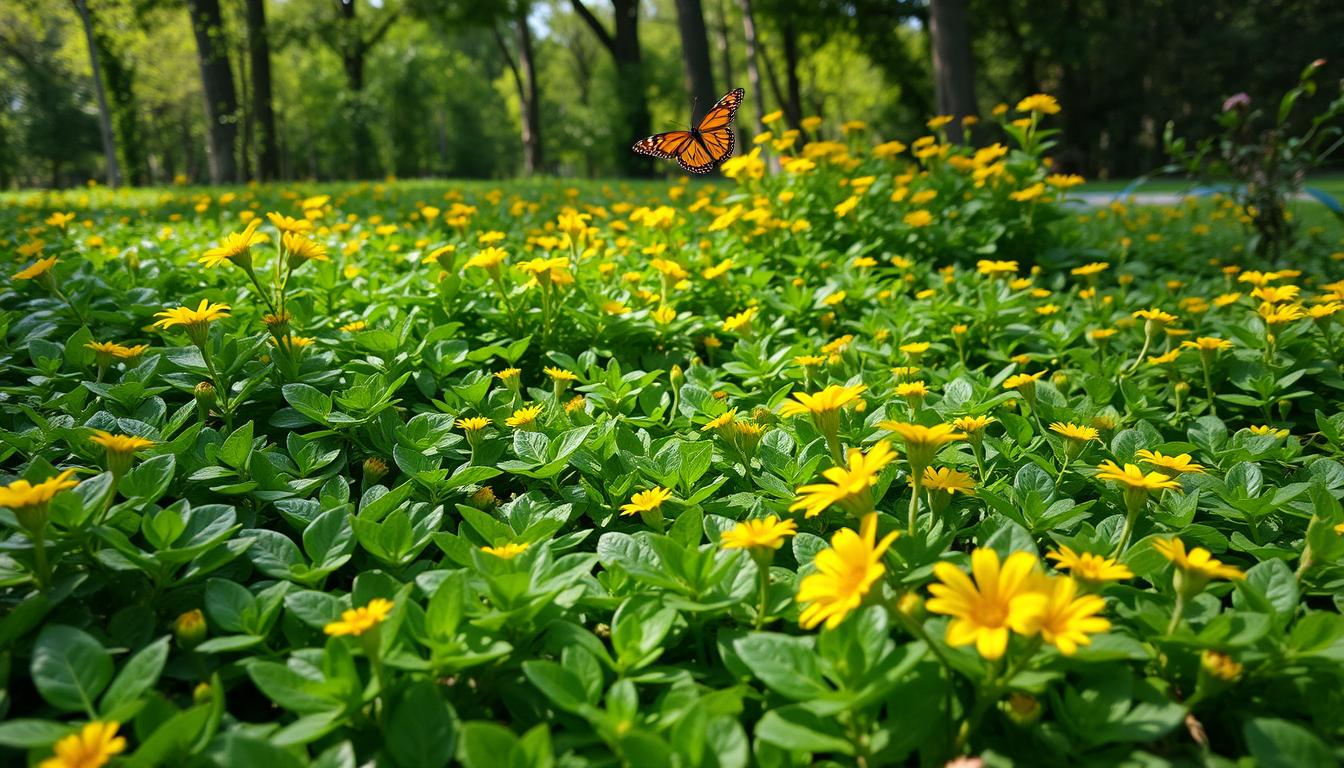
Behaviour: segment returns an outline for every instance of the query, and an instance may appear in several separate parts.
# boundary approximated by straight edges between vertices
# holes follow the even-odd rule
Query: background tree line
[[[700,113],[730,87],[746,86],[749,101],[739,119],[745,133],[756,133],[763,115],[778,109],[792,128],[814,113],[830,121],[863,120],[881,137],[914,136],[931,113],[980,114],[1032,92],[1053,92],[1063,104],[1058,164],[1095,177],[1132,175],[1162,164],[1160,130],[1170,118],[1184,135],[1199,136],[1213,128],[1208,116],[1225,96],[1242,90],[1263,99],[1292,83],[1306,60],[1343,54],[1344,4],[1334,0],[1058,0],[582,0],[5,0],[0,5],[0,186],[70,185],[93,179],[112,184],[413,176],[497,177],[538,173],[582,176],[645,175],[664,170],[628,152],[632,141],[650,132],[684,125],[693,103]],[[1340,76],[1342,62],[1332,59],[1328,75]]]

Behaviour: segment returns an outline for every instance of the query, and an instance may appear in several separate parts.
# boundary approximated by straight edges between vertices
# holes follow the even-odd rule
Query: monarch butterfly
[[[673,131],[656,134],[639,141],[632,147],[634,152],[663,159],[675,158],[682,168],[693,173],[708,173],[725,159],[731,156],[735,145],[735,139],[732,124],[735,114],[744,97],[744,89],[738,88],[724,95],[697,125],[686,131]]]

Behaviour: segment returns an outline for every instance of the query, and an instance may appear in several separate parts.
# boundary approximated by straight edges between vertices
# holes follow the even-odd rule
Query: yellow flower
[[[702,432],[720,429],[728,426],[734,422],[737,413],[737,409],[733,408],[710,421],[701,428]]]
[[[915,472],[922,474],[924,468],[931,464],[934,456],[942,447],[953,442],[966,438],[965,434],[956,431],[954,426],[946,424],[938,424],[931,427],[918,424],[889,421],[879,422],[878,427],[896,433],[904,442],[907,458]]]
[[[1046,189],[1044,184],[1038,182],[1022,189],[1010,193],[1009,197],[1014,201],[1021,202],[1031,201],[1040,197],[1045,193]]]
[[[912,228],[922,228],[933,224],[934,217],[929,211],[921,209],[909,212],[903,218],[903,223]]]
[[[39,259],[33,264],[13,274],[12,278],[16,280],[32,280],[47,274],[58,261],[57,257],[53,256],[48,258]]]
[[[1179,489],[1181,484],[1162,473],[1152,472],[1145,475],[1139,467],[1133,464],[1125,464],[1123,468],[1109,460],[1105,460],[1098,468],[1097,479],[1115,482],[1120,485],[1127,491],[1140,491],[1144,492]]]
[[[484,546],[480,548],[481,551],[505,560],[509,560],[526,551],[529,547],[529,543],[515,543],[511,542],[497,547],[489,546]]]
[[[838,218],[844,218],[855,209],[860,201],[860,197],[856,195],[852,195],[834,207],[834,212]]]
[[[1217,651],[1206,649],[1201,654],[1201,668],[1214,678],[1221,681],[1228,682],[1234,681],[1240,677],[1243,671],[1243,665],[1237,662],[1228,655]]]
[[[1041,371],[1034,374],[1018,373],[1008,378],[1003,384],[1003,388],[1007,390],[1018,390],[1024,393],[1033,392],[1036,382],[1044,376],[1047,371]]]
[[[1300,288],[1295,285],[1284,285],[1282,286],[1262,286],[1254,289],[1251,294],[1255,298],[1259,299],[1264,302],[1274,303],[1295,302],[1300,294]]]
[[[866,391],[866,385],[859,384],[852,386],[829,385],[818,393],[794,393],[792,401],[785,401],[781,407],[781,414],[787,417],[810,414],[816,417],[834,414],[841,408],[859,399],[862,392]]]
[[[221,241],[219,246],[206,250],[198,261],[207,267],[213,268],[227,261],[245,268],[251,268],[250,246],[265,242],[268,239],[266,235],[257,231],[261,223],[260,219],[252,219],[241,232],[228,234]]]
[[[1143,319],[1148,322],[1163,325],[1169,324],[1174,322],[1178,319],[1177,316],[1164,311],[1156,307],[1132,312],[1132,316],[1137,319]]]
[[[79,732],[61,738],[53,747],[54,756],[43,760],[38,768],[98,768],[107,764],[112,757],[123,752],[127,745],[126,738],[116,735],[120,724],[114,721],[96,721],[85,724]]]
[[[809,131],[813,131],[823,123],[823,119],[819,116],[814,115],[802,119],[800,124],[803,129]]]
[[[129,467],[133,454],[141,450],[155,446],[154,441],[135,436],[114,434],[101,430],[95,430],[89,441],[104,448],[109,470],[116,476],[123,474]]]
[[[1045,178],[1046,183],[1059,189],[1066,189],[1083,184],[1086,180],[1082,176],[1075,174],[1051,174]]]
[[[974,491],[975,483],[969,474],[950,468],[940,468],[926,467],[922,476],[922,484],[925,489],[945,493],[950,496],[960,493],[967,495],[975,495]]]
[[[879,441],[865,454],[857,448],[849,450],[846,467],[832,467],[824,471],[823,476],[830,482],[805,485],[798,488],[798,496],[788,511],[803,510],[806,517],[815,517],[833,505],[841,507],[854,516],[861,517],[872,511],[873,503],[871,491],[882,469],[896,457],[887,441]]]
[[[1079,645],[1090,645],[1089,635],[1108,631],[1111,625],[1109,621],[1097,615],[1105,608],[1105,602],[1100,596],[1089,594],[1078,596],[1078,584],[1072,578],[1055,577],[1043,580],[1045,585],[1039,587],[1046,597],[1045,606],[1038,620],[1037,629],[1045,642],[1054,646],[1065,656],[1073,655]]]
[[[941,583],[930,585],[931,598],[925,605],[932,612],[954,617],[947,629],[946,640],[952,646],[964,646],[974,643],[981,656],[990,660],[1002,658],[1012,631],[1025,636],[1036,633],[1049,599],[1034,589],[1034,571],[1038,563],[1036,556],[1025,552],[1013,552],[1001,566],[998,554],[993,549],[977,548],[971,555],[973,580],[951,563],[941,562],[934,564],[934,573]]]
[[[655,486],[645,491],[637,492],[631,496],[629,503],[622,505],[621,510],[621,515],[630,515],[654,512],[660,510],[663,503],[671,497],[671,490]]]
[[[1232,348],[1233,344],[1230,341],[1214,337],[1198,337],[1195,341],[1187,340],[1182,342],[1181,346],[1184,348],[1191,348],[1199,350],[1202,353],[1210,353]]]
[[[1271,435],[1281,439],[1286,437],[1290,434],[1288,430],[1275,428],[1268,425],[1253,425],[1248,428],[1253,435],[1262,436]]]
[[[177,326],[183,326],[187,333],[198,346],[203,345],[208,324],[229,315],[230,306],[222,304],[213,304],[203,298],[196,309],[185,306],[168,309],[155,314],[159,319],[152,326],[167,329]]]
[[[520,429],[529,428],[535,425],[536,420],[540,415],[543,409],[543,405],[537,405],[516,409],[511,416],[506,419],[506,425]]]
[[[56,495],[62,491],[76,487],[79,481],[69,479],[74,475],[75,469],[67,469],[55,476],[36,484],[20,479],[0,488],[0,507],[6,507],[13,511],[23,527],[31,531],[45,527],[47,506]]]
[[[1257,312],[1268,326],[1272,326],[1290,323],[1306,317],[1306,313],[1300,305],[1276,305],[1265,303],[1259,306]]]
[[[493,376],[506,384],[510,384],[518,379],[521,373],[521,369],[514,367],[510,367],[494,373]]]
[[[1055,97],[1045,94],[1034,94],[1019,101],[1016,106],[1017,112],[1031,112],[1050,115],[1057,114],[1061,109]]]
[[[984,416],[963,416],[956,419],[952,422],[952,426],[956,429],[967,434],[971,438],[978,437],[989,425],[995,421],[994,417]]]
[[[74,212],[54,212],[44,221],[47,225],[63,229],[77,216]]]
[[[780,520],[775,514],[762,519],[750,519],[739,522],[734,528],[722,534],[720,544],[723,549],[732,549],[736,548],[762,550],[771,549],[776,550],[781,547],[785,538],[796,534],[797,526],[793,520]]]
[[[514,268],[529,274],[543,286],[547,286],[556,281],[569,266],[569,257],[538,257],[514,265]]]
[[[722,326],[722,330],[726,332],[741,332],[744,328],[749,329],[752,320],[757,312],[757,307],[748,307],[747,309],[737,314],[730,316],[723,321]]]
[[[895,394],[908,400],[913,399],[919,399],[927,396],[930,392],[930,390],[924,381],[912,381],[898,384],[895,390]]]
[[[663,305],[649,313],[650,317],[657,323],[661,325],[667,325],[677,318],[677,312],[675,308],[667,305]]]
[[[375,628],[387,618],[393,607],[393,603],[387,599],[379,598],[374,598],[366,606],[350,609],[343,612],[340,620],[328,623],[324,628],[325,635],[333,636],[359,636]]]
[[[1179,347],[1157,356],[1149,356],[1146,362],[1150,365],[1164,365],[1174,362],[1179,358],[1181,351]]]
[[[1093,262],[1082,266],[1071,269],[1070,274],[1075,276],[1092,277],[1110,268],[1109,264],[1105,262]]]
[[[544,368],[543,372],[554,382],[572,382],[578,379],[577,375],[569,371],[555,367],[548,366]]]
[[[1055,422],[1050,425],[1051,430],[1071,441],[1085,442],[1099,439],[1099,433],[1096,428],[1068,423]]]
[[[1201,547],[1196,547],[1187,551],[1181,539],[1174,537],[1170,539],[1155,539],[1152,545],[1154,549],[1171,562],[1187,577],[1198,583],[1200,590],[1204,584],[1213,579],[1239,580],[1245,578],[1245,574],[1239,569],[1213,558],[1211,552]]]
[[[282,233],[298,233],[300,234],[312,231],[314,226],[311,221],[304,219],[297,219],[275,212],[270,212],[266,214],[268,220]]]
[[[1186,473],[1204,473],[1204,466],[1192,461],[1191,454],[1181,454],[1174,456],[1164,455],[1160,452],[1151,451],[1146,449],[1142,449],[1137,452],[1137,457],[1147,464],[1170,476]]]
[[[285,250],[289,255],[291,266],[295,266],[305,261],[330,261],[326,247],[312,240],[301,234],[293,233],[285,233],[282,237],[282,243]]]
[[[1017,274],[1018,268],[1018,261],[1011,261],[982,259],[977,261],[977,272],[983,275],[994,277]]]
[[[773,124],[783,118],[784,114],[782,110],[777,110],[767,114],[762,117],[762,122],[767,125]]]
[[[491,424],[490,419],[478,416],[457,420],[456,424],[466,432],[477,432],[486,428]]]
[[[818,552],[814,560],[815,572],[802,579],[796,599],[800,603],[808,604],[801,612],[799,620],[803,629],[811,629],[824,622],[827,629],[833,629],[841,624],[847,616],[861,605],[864,598],[886,571],[881,559],[898,533],[892,531],[880,541],[876,541],[876,521],[874,516],[865,520],[860,534],[849,528],[843,528],[833,535],[829,548]]]
[[[1096,583],[1133,578],[1133,574],[1127,566],[1113,559],[1086,552],[1079,554],[1067,546],[1062,545],[1056,550],[1051,550],[1046,554],[1047,559],[1056,561],[1056,568],[1069,571],[1073,577],[1086,582]]]
[[[362,331],[367,328],[367,322],[362,320],[357,320],[344,324],[339,327],[339,331],[350,333]]]
[[[508,254],[504,249],[496,247],[488,247],[481,250],[470,258],[465,264],[465,268],[479,268],[485,270],[493,276],[497,276],[500,265],[506,260]]]

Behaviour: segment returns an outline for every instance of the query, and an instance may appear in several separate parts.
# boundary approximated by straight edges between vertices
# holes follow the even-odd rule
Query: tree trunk
[[[91,17],[86,0],[73,0],[75,9],[80,18],[85,36],[98,108],[99,116],[99,129],[105,157],[107,185],[118,188],[122,182],[121,173],[112,126],[111,112],[105,91]]]
[[[614,16],[614,34],[610,33],[580,0],[570,0],[575,11],[612,55],[616,71],[617,95],[623,129],[631,144],[649,134],[651,121],[638,30],[639,0],[612,0]],[[624,175],[646,177],[654,173],[651,159],[620,147],[618,161]]]
[[[527,176],[542,172],[544,165],[539,101],[533,40],[528,20],[528,8],[524,4],[515,22],[520,74],[519,88],[522,99],[520,106],[520,121],[522,125],[522,138],[524,149],[524,169]]]
[[[222,34],[222,20],[218,0],[187,0],[195,36],[206,104],[210,175],[212,183],[235,183],[238,178],[236,155],[237,125],[236,121],[238,108],[235,87],[226,47],[218,39]]]
[[[720,61],[722,84],[725,90],[734,88],[736,79],[733,70],[731,43],[729,30],[728,13],[728,7],[725,0],[717,0],[717,13],[716,40]]]
[[[745,40],[747,73],[749,90],[755,103],[756,133],[762,133],[765,129],[763,118],[766,113],[766,108],[759,66],[755,23],[752,10],[751,0],[739,0],[743,18],[744,36]]]
[[[930,0],[929,27],[937,109],[940,114],[950,115],[956,118],[947,127],[950,140],[959,142],[962,138],[962,118],[977,114],[974,84],[974,68],[967,11],[967,0]]]
[[[685,83],[693,104],[692,123],[697,124],[703,115],[711,109],[719,95],[714,87],[707,33],[701,0],[676,0],[676,10],[682,50],[683,68]]]
[[[266,27],[265,0],[246,0],[246,13],[252,84],[252,114],[256,129],[258,178],[263,181],[279,179],[280,171],[272,93],[270,51]]]

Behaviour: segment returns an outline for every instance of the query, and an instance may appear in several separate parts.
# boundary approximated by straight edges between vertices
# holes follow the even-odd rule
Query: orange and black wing
[[[694,138],[689,131],[672,131],[653,135],[637,142],[633,147],[634,152],[641,154],[663,159],[669,159],[677,157],[691,145],[695,143]]]
[[[698,127],[699,132],[706,133],[726,128],[730,128],[736,113],[744,98],[744,89],[738,88],[724,95],[702,119]]]

